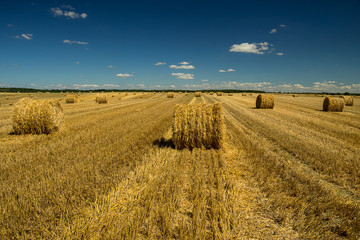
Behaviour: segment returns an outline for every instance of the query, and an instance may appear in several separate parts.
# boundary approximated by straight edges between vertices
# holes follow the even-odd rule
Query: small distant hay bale
[[[247,94],[246,93],[242,93],[242,96],[247,96]]]
[[[257,96],[256,103],[256,108],[265,109],[273,109],[275,104],[274,97],[272,95],[266,94],[260,94]]]
[[[223,145],[225,133],[224,132],[224,119],[222,107],[221,103],[207,104],[199,104],[183,105],[179,104],[174,107],[173,116],[174,121],[173,128],[173,135],[172,140],[176,149],[182,149],[187,148],[191,149],[196,148],[208,148],[220,149]]]
[[[221,92],[216,92],[217,97],[218,96],[222,96],[223,93]]]
[[[354,98],[351,96],[341,96],[342,99],[343,97],[345,104],[345,106],[353,106],[354,102]]]
[[[211,95],[212,95],[215,93],[213,92],[208,93]]]
[[[195,97],[201,97],[201,92],[195,92]]]
[[[57,131],[61,128],[63,124],[64,118],[63,110],[59,102],[55,100],[35,100],[28,98],[21,98],[16,104],[14,108],[13,117],[13,129],[15,134],[48,134],[52,132]]]
[[[326,97],[323,102],[323,111],[340,112],[342,112],[344,108],[345,104],[345,102],[343,98],[340,98]]]
[[[297,97],[297,95],[293,94],[292,97]]]
[[[68,103],[74,103],[78,102],[78,96],[73,94],[71,95],[66,95],[65,102]]]
[[[252,94],[249,94],[249,96],[252,96]]]
[[[134,92],[133,95],[136,95],[136,92]]]
[[[96,97],[96,103],[101,104],[106,104],[108,101],[107,95],[105,94],[98,94]]]
[[[167,94],[167,98],[174,98],[174,93],[172,92],[168,92]]]
[[[228,93],[228,96],[233,96],[233,93]]]
[[[118,100],[121,100],[121,97],[118,97]]]

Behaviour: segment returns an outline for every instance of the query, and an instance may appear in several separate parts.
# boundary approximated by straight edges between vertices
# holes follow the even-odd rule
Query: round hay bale
[[[101,104],[106,104],[108,101],[107,95],[105,94],[98,94],[96,97],[96,103]]]
[[[174,98],[174,93],[172,92],[168,92],[167,94],[167,98]]]
[[[343,111],[345,104],[344,99],[342,98],[334,98],[326,97],[323,102],[323,111],[341,112]]]
[[[257,96],[256,103],[256,108],[265,109],[273,109],[274,107],[274,97],[272,95],[264,94],[260,94]]]
[[[215,93],[213,92],[208,93],[211,95],[212,95]]]
[[[246,93],[242,93],[242,96],[247,96],[247,94]]]
[[[351,96],[341,96],[342,99],[343,97],[345,104],[345,106],[353,106],[354,102],[354,98]]]
[[[62,127],[64,119],[63,110],[59,102],[54,100],[35,100],[28,98],[21,98],[16,104],[14,108],[13,117],[13,129],[15,134],[41,134],[43,133],[48,134],[54,131],[58,131]]]
[[[74,103],[78,102],[78,96],[73,94],[71,95],[66,95],[65,100],[66,103]]]
[[[249,96],[252,96],[252,94],[249,94]]]
[[[205,149],[213,148],[218,149],[223,146],[224,136],[224,118],[221,103],[207,104],[201,103],[203,104],[197,104],[183,105],[179,104],[174,107],[173,116],[174,120],[172,141],[177,149],[182,149],[187,148],[191,149],[196,148],[207,148]]]
[[[218,96],[222,96],[223,93],[221,92],[216,92],[217,97]]]
[[[233,93],[228,93],[228,96],[233,96]]]
[[[201,92],[195,92],[195,97],[201,97]]]
[[[293,94],[292,97],[297,97],[297,95]]]

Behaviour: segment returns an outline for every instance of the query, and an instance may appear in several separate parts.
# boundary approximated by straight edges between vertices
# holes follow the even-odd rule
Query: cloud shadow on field
[[[169,148],[169,147],[174,149],[175,147],[171,138],[170,139],[166,139],[162,137],[163,138],[157,139],[153,142],[153,145],[158,146],[160,148]]]

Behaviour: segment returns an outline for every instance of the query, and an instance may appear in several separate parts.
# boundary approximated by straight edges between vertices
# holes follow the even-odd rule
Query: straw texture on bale
[[[28,98],[21,98],[16,104],[14,108],[13,117],[13,129],[15,134],[40,134],[44,133],[47,134],[52,132],[57,131],[62,127],[64,119],[63,110],[59,102],[54,100],[35,100]]]
[[[201,92],[195,92],[195,97],[201,97]]]
[[[233,93],[228,93],[228,96],[233,96]]]
[[[212,95],[215,93],[213,92],[208,93],[211,95]]]
[[[78,96],[77,96],[73,94],[71,95],[67,95],[65,99],[65,102],[68,103],[74,103],[78,102]]]
[[[96,102],[100,104],[106,104],[108,101],[107,95],[105,94],[98,94],[96,97]]]
[[[222,92],[216,92],[217,97],[218,96],[222,96]]]
[[[257,96],[256,103],[256,108],[267,109],[273,109],[275,104],[274,99],[275,98],[271,95],[265,94],[261,94]]]
[[[174,93],[172,92],[168,92],[167,94],[167,98],[174,98]]]
[[[344,99],[342,98],[334,98],[326,97],[323,102],[323,111],[341,112],[343,111],[345,104]]]
[[[196,148],[207,148],[205,149],[213,148],[218,149],[222,147],[224,139],[224,119],[222,107],[221,103],[207,104],[199,104],[183,105],[179,104],[174,107],[173,116],[174,120],[173,129],[173,135],[172,139],[174,144],[177,149],[182,149],[187,148],[191,149]]]
[[[341,96],[342,99],[343,97],[345,104],[345,106],[353,106],[354,102],[354,98],[351,96]]]

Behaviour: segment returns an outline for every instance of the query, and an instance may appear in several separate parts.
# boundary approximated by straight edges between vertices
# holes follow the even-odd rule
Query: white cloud
[[[166,63],[164,62],[158,62],[153,65],[157,66],[162,65],[166,65]]]
[[[187,65],[191,63],[184,61],[179,63],[179,64],[183,65]]]
[[[177,86],[173,85],[170,85],[171,88],[175,88]]]
[[[116,84],[105,84],[102,86],[107,87],[120,87],[120,85]]]
[[[50,8],[50,10],[55,17],[60,16],[64,16],[68,18],[75,19],[81,18],[85,19],[87,16],[86,12],[81,14],[71,10],[76,10],[75,9],[68,5],[63,5],[62,7]],[[65,8],[70,9],[70,11],[64,9],[67,9]]]
[[[270,44],[267,42],[263,42],[259,43],[249,43],[233,44],[230,49],[229,52],[240,52],[249,53],[262,54],[266,53],[264,52],[269,50],[269,48]]]
[[[94,84],[73,84],[74,87],[83,88],[90,88],[88,87],[92,88],[96,88],[100,87],[100,85]]]
[[[279,52],[275,54],[281,56],[285,54],[280,52]]]
[[[208,82],[208,80],[204,79],[205,80],[200,80],[203,82]]]
[[[171,73],[172,76],[176,76],[178,80],[179,79],[184,79],[189,80],[194,79],[194,74],[177,73]]]
[[[324,83],[333,84],[337,82],[338,81],[324,81]]]
[[[273,28],[275,29],[273,29],[268,33],[273,34],[277,32],[277,29]]]
[[[170,65],[169,68],[178,69],[194,69],[196,68],[192,65],[179,65],[181,66],[177,65]]]
[[[124,78],[128,77],[132,77],[133,75],[134,74],[122,73],[118,73],[120,74],[116,74],[116,76],[121,77],[126,77]]]
[[[280,23],[280,27],[285,28],[286,26],[287,25],[281,24]]]
[[[228,69],[226,70],[220,70],[217,72],[223,72],[221,73],[226,72],[233,72],[237,70],[233,69]]]
[[[31,40],[33,36],[33,34],[25,33],[27,34],[22,34],[19,36],[20,35],[15,36],[15,38],[20,39],[22,39]]]
[[[109,65],[109,66],[106,67],[110,69],[114,68],[114,66],[113,65]]]
[[[88,43],[89,42],[85,42],[70,40],[63,40],[63,43],[68,44],[72,45],[70,44],[72,44],[87,45]]]

